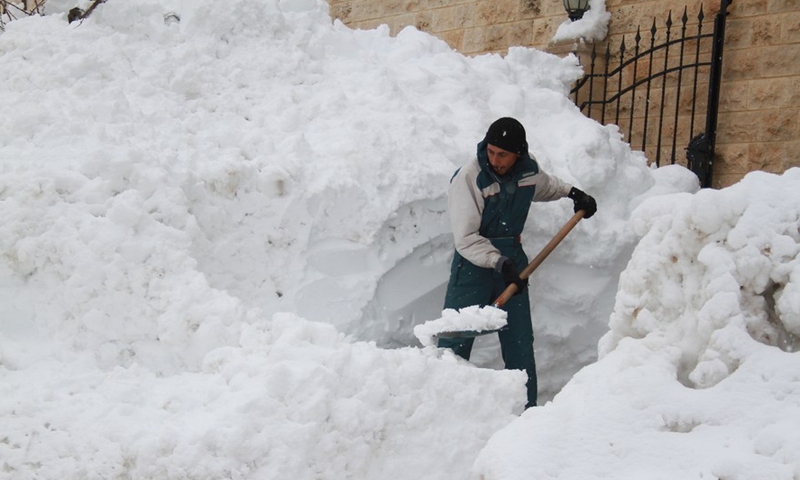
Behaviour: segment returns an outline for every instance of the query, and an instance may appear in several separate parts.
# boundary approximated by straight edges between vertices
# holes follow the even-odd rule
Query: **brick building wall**
[[[734,0],[728,8],[713,187],[723,187],[735,183],[751,170],[762,170],[779,173],[793,166],[800,166],[800,9],[799,0]],[[567,18],[560,0],[329,0],[331,16],[339,19],[352,28],[374,28],[382,24],[389,25],[392,35],[409,25],[440,37],[455,49],[465,54],[502,53],[512,46],[528,46],[558,54],[567,54],[573,45],[553,45],[551,40],[560,24]],[[697,0],[606,0],[606,8],[611,14],[607,43],[615,49],[624,35],[629,42],[639,26],[646,31],[654,21],[664,22],[670,10],[675,21],[687,7],[690,13],[689,26],[697,23],[692,14],[699,7]],[[710,28],[710,17],[719,10],[719,0],[712,0],[703,7]]]

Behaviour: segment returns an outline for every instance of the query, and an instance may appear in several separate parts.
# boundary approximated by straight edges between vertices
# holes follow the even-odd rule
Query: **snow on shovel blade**
[[[498,331],[507,325],[507,312],[493,306],[480,307],[476,305],[457,310],[453,309],[443,309],[442,317],[414,327],[414,334],[424,346],[435,345],[435,338],[467,338],[492,333]]]

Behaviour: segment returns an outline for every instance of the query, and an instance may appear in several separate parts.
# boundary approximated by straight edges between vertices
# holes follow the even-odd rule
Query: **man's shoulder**
[[[457,177],[462,180],[473,179],[477,177],[481,170],[480,166],[476,158],[472,160],[463,165],[456,170],[451,178],[452,183]]]
[[[540,169],[538,163],[533,155],[529,154],[530,155],[525,155],[522,159],[522,164],[519,170],[522,176],[528,176],[540,173]]]

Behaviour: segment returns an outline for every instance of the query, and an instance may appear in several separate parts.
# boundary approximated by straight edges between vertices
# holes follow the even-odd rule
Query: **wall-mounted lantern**
[[[581,19],[584,14],[589,8],[589,0],[563,0],[564,7],[568,14],[570,20],[575,21]]]

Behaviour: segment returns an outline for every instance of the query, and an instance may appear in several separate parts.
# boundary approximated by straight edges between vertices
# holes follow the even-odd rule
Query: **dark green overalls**
[[[481,170],[477,178],[478,186],[481,190],[494,183],[500,182],[500,192],[485,199],[479,234],[490,241],[505,256],[512,260],[519,272],[527,265],[528,259],[520,244],[520,238],[535,191],[535,185],[520,187],[518,181],[538,172],[538,164],[526,154],[519,157],[510,173],[498,178],[491,169],[486,152],[486,141],[478,143],[478,160]],[[529,295],[527,286],[520,294],[512,297],[502,308],[508,312],[508,328],[498,333],[506,369],[518,369],[527,371],[528,407],[536,405],[537,389]],[[474,305],[484,306],[492,304],[506,287],[501,274],[494,269],[478,267],[464,258],[456,251],[451,266],[451,272],[446,294],[444,308],[459,309]],[[451,349],[458,355],[468,360],[475,339],[439,339],[438,346]]]

